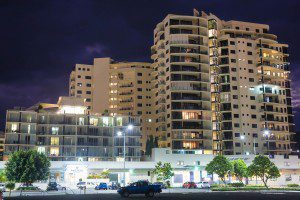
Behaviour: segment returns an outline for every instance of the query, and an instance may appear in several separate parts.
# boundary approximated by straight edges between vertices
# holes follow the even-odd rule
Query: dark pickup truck
[[[122,197],[129,197],[129,195],[134,194],[145,194],[146,197],[153,197],[155,193],[159,193],[162,191],[160,185],[153,185],[147,181],[139,181],[137,182],[131,183],[131,184],[125,187],[122,187],[117,190],[117,191],[121,196]]]

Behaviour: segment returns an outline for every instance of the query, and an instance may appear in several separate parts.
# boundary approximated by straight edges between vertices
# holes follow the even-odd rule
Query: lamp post
[[[119,131],[118,133],[117,131],[117,135],[120,137],[123,136],[123,179],[122,181],[125,187],[125,170],[126,154],[126,131],[123,132]],[[129,124],[127,127],[127,130],[131,130],[133,129],[133,125]]]
[[[263,134],[267,139],[267,153],[269,156],[269,138],[270,134],[269,130],[266,129],[266,131],[265,129]]]
[[[240,138],[242,142],[242,153],[244,156],[244,142],[245,136],[243,135],[241,135]]]

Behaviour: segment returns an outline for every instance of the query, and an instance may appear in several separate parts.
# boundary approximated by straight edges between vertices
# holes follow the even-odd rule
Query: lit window
[[[53,135],[58,135],[59,129],[59,127],[52,127],[51,130]]]
[[[59,145],[59,137],[51,137],[51,141],[50,139],[51,145]]]
[[[59,148],[57,147],[51,147],[50,150],[50,155],[53,156],[58,156],[59,154]]]
[[[17,132],[18,126],[16,123],[12,123],[14,124],[11,124],[11,131],[13,132]]]
[[[196,112],[187,112],[183,111],[182,114],[182,118],[185,119],[198,119],[198,113]]]

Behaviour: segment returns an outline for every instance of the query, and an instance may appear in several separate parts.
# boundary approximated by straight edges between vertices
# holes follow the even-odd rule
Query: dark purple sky
[[[168,13],[181,14],[192,14],[193,8],[210,12],[225,20],[231,19],[269,24],[271,28],[271,32],[278,35],[280,41],[290,45],[290,53],[295,104],[300,105],[300,71],[297,67],[300,63],[300,0],[287,0],[283,1],[275,0],[170,0],[117,0],[95,0],[67,1],[61,0],[41,1],[21,0],[17,1],[11,0],[0,0],[0,7],[0,111],[0,130],[4,128],[5,110],[17,105],[26,107],[40,101],[49,102],[56,102],[58,96],[68,94],[68,74],[76,63],[82,63],[91,64],[94,57],[109,56],[117,60],[140,61],[150,61],[150,48],[152,44],[152,35],[155,25],[163,19]],[[297,130],[300,130],[300,113],[295,112],[296,118]]]

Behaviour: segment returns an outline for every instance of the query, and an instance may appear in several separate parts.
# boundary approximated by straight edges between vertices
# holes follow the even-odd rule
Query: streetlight
[[[117,136],[121,137],[122,135],[123,137],[123,180],[122,180],[125,187],[125,170],[126,154],[126,131],[123,132],[119,131],[117,132]],[[133,125],[129,124],[127,127],[127,130],[131,131],[132,129],[133,131]]]
[[[267,152],[269,156],[269,139],[270,133],[268,129],[264,130],[263,134],[267,139]]]
[[[242,152],[244,156],[244,142],[245,136],[243,135],[241,135],[240,138],[242,141]]]

